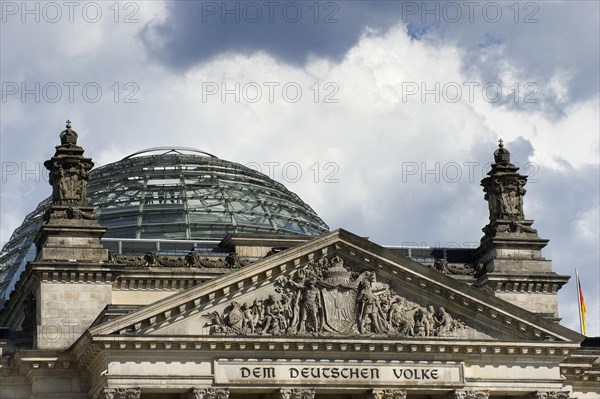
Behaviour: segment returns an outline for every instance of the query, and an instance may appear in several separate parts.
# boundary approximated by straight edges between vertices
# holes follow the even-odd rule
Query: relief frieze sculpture
[[[147,267],[191,267],[214,268],[225,268],[236,269],[247,265],[252,262],[248,259],[241,259],[236,253],[231,253],[224,257],[214,256],[203,256],[197,252],[192,251],[184,256],[163,256],[154,251],[148,252],[144,256],[128,255],[120,255],[113,251],[109,251],[109,262],[128,266]]]
[[[274,281],[275,292],[264,297],[259,297],[250,302],[232,301],[222,313],[214,311],[202,316],[207,319],[211,334],[264,335],[283,336],[306,335],[324,336],[341,335],[373,335],[415,337],[466,337],[468,331],[464,323],[451,315],[442,307],[422,306],[399,295],[387,284],[377,281],[375,272],[346,267],[342,259],[337,256],[330,260],[325,258],[311,262]]]

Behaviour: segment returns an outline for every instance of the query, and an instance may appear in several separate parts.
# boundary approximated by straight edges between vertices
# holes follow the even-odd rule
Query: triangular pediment
[[[336,231],[261,260],[234,272],[154,303],[134,312],[90,329],[91,335],[170,336],[216,336],[373,337],[427,340],[492,341],[579,341],[579,334],[423,265],[400,256],[367,240],[343,230]]]

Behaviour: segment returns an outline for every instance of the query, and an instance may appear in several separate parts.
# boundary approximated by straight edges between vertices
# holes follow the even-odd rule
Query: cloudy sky
[[[541,237],[551,240],[544,252],[557,273],[571,275],[579,267],[588,311],[588,335],[599,335],[599,102],[599,3],[595,1],[492,2],[348,1],[237,1],[25,2],[1,1],[0,75],[2,84],[0,125],[2,177],[0,199],[0,242],[5,243],[27,213],[51,192],[41,163],[52,155],[65,119],[70,118],[87,153],[100,165],[113,162],[139,149],[158,146],[191,146],[261,170],[281,182],[311,205],[332,229],[342,227],[383,245],[476,246],[488,216],[480,183],[501,137],[524,174],[530,175],[525,202],[525,217],[533,219]],[[563,325],[578,329],[577,305],[573,278],[558,295]]]

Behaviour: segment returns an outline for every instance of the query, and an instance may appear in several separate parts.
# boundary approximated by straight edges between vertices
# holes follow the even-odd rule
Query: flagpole
[[[575,268],[576,274],[576,286],[577,296],[578,310],[580,325],[580,333],[583,334],[583,323],[582,314],[581,303],[580,288],[580,284],[578,272],[577,268]]]

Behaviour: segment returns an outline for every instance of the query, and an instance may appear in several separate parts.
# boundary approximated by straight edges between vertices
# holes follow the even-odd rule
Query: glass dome
[[[101,167],[92,172],[88,192],[102,225],[108,227],[105,237],[134,238],[203,239],[221,239],[228,233],[286,233],[306,235],[319,235],[328,231],[328,227],[307,204],[281,184],[254,170],[239,164],[219,159],[209,154],[186,154],[179,150],[171,150],[161,154],[140,156],[139,152],[118,162]]]
[[[135,153],[117,162],[93,169],[90,173],[88,192],[90,204],[94,206],[101,225],[108,228],[104,238],[109,239],[153,240],[220,241],[227,233],[284,234],[316,236],[328,232],[328,227],[314,211],[295,194],[282,185],[263,174],[242,165],[220,159],[210,154],[198,150],[178,148],[156,148]],[[42,217],[51,204],[48,197],[33,211],[15,231],[0,253],[0,303],[9,289],[8,285],[23,268],[26,263],[35,257],[34,238],[43,222]]]

